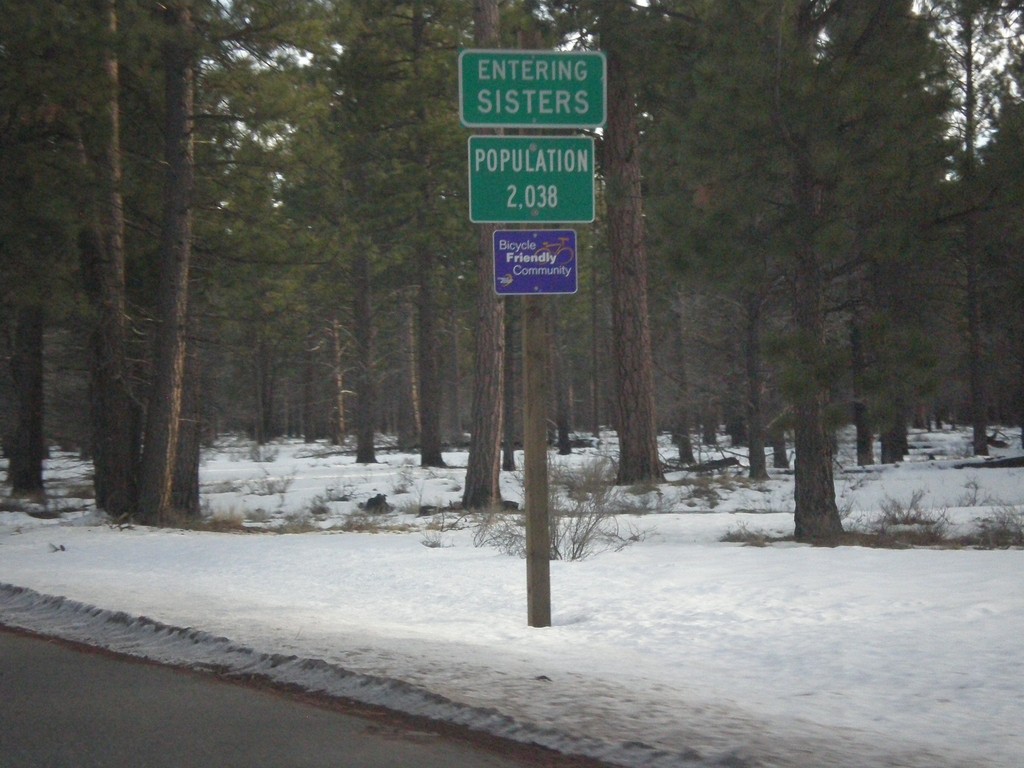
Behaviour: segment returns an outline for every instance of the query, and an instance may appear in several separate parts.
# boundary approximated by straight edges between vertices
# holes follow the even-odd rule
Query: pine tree
[[[503,420],[512,416],[504,413],[505,359],[505,304],[496,296],[492,286],[493,278],[492,252],[494,225],[484,225],[479,228],[479,243],[476,274],[476,317],[474,343],[474,382],[470,427],[471,439],[462,505],[466,509],[485,508],[500,502],[500,446],[503,433]],[[499,8],[496,0],[474,0],[474,44],[480,48],[499,48],[500,36]]]
[[[829,416],[842,369],[838,340],[828,330],[835,295],[864,262],[857,238],[871,240],[869,251],[876,260],[899,250],[909,228],[895,223],[906,214],[897,207],[922,189],[917,174],[934,185],[936,164],[923,164],[914,155],[923,141],[933,147],[939,127],[934,104],[929,109],[927,29],[915,21],[909,3],[763,2],[725,2],[709,7],[705,19],[705,42],[697,62],[694,102],[686,124],[693,137],[689,142],[702,216],[725,230],[709,251],[718,255],[731,248],[728,264],[753,287],[781,275],[787,288],[790,319],[782,363],[783,383],[792,410],[796,453],[795,529],[798,540],[831,542],[843,531],[834,496]]]
[[[653,363],[648,302],[648,261],[639,146],[639,127],[637,111],[637,50],[633,36],[636,26],[631,5],[620,0],[604,0],[596,4],[600,44],[607,54],[608,101],[608,119],[602,148],[607,200],[607,226],[612,268],[613,357],[616,371],[616,424],[620,447],[617,484],[626,484],[662,478],[657,445],[657,426],[654,399]]]
[[[194,83],[197,51],[191,5],[167,6],[163,13],[168,35],[164,43],[165,93],[165,161],[166,172],[163,225],[161,231],[157,323],[153,380],[148,404],[144,447],[140,472],[139,518],[145,522],[165,524],[173,511],[174,474],[177,464],[184,392],[187,343],[189,276],[192,255],[193,203],[195,179],[194,142]]]
[[[102,103],[101,48],[102,24],[93,23],[91,7],[84,3],[59,4],[17,1],[6,6],[0,31],[0,184],[0,305],[10,346],[8,351],[13,392],[0,413],[3,447],[10,460],[8,478],[15,493],[40,494],[43,490],[43,462],[46,451],[44,427],[44,341],[47,329],[66,315],[74,300],[67,290],[72,281],[79,227],[92,223],[79,212],[89,208],[83,193],[91,180],[82,153],[90,108]]]
[[[1019,39],[1022,21],[1022,9],[1002,0],[933,0],[924,5],[936,21],[945,50],[954,99],[951,122],[957,145],[953,158],[954,177],[948,208],[942,219],[951,226],[954,256],[962,271],[966,358],[974,451],[976,455],[988,455],[988,424],[991,395],[987,362],[990,352],[985,344],[990,330],[986,321],[983,215],[993,191],[986,187],[980,167],[980,148],[987,140],[1000,105],[999,60]]]

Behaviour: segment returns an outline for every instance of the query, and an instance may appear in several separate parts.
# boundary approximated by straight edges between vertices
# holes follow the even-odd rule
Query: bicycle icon
[[[575,251],[574,247],[569,245],[570,241],[575,239],[566,235],[558,238],[557,242],[543,242],[536,252],[539,256],[547,253],[551,258],[551,265],[555,266],[572,263],[575,258]]]

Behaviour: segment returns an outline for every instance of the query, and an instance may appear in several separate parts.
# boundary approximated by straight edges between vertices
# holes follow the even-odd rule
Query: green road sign
[[[460,115],[463,125],[472,127],[546,128],[589,128],[603,125],[606,118],[606,60],[603,52],[576,52],[497,50],[462,50],[459,56]]]
[[[468,141],[470,221],[476,223],[589,223],[595,219],[594,186],[594,141],[590,137],[472,136]]]

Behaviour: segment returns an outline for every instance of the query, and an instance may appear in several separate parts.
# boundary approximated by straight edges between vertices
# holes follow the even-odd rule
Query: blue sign
[[[493,235],[494,257],[495,290],[498,295],[573,294],[578,290],[576,246],[576,232],[572,230],[496,230]]]

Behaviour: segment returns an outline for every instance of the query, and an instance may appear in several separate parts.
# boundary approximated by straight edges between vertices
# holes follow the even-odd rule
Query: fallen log
[[[991,459],[979,461],[965,462],[953,465],[953,468],[958,469],[991,468],[1020,468],[1024,467],[1024,455],[998,459]]]
[[[702,473],[720,471],[730,467],[739,466],[740,464],[739,460],[734,457],[729,457],[704,463],[690,465],[683,468],[685,472]]]

